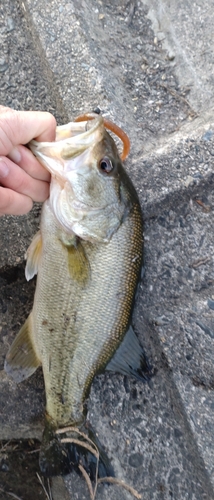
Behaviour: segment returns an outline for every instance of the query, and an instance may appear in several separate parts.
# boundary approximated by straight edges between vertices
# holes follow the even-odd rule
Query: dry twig
[[[94,454],[98,461],[99,457],[99,455],[93,447],[88,444],[83,442],[83,441],[73,438],[64,438],[60,441],[63,443],[71,443],[78,444],[78,445],[83,447],[87,449],[93,454]]]
[[[37,472],[36,474],[38,479],[41,485],[46,496],[48,500],[52,500],[47,491],[39,474]]]
[[[20,497],[15,494],[11,492],[9,492],[1,488],[0,487],[0,491],[12,497],[17,500],[22,500]]]
[[[48,477],[47,481],[48,483],[49,496],[50,500],[53,500],[51,489],[50,485],[50,481]]]
[[[203,265],[210,261],[210,257],[206,256],[208,257],[200,258],[197,260],[191,263],[189,267],[191,267],[195,269],[202,265]]]
[[[60,441],[63,443],[74,443],[79,445],[89,450],[97,459],[96,470],[95,484],[94,491],[91,480],[88,474],[84,468],[80,463],[78,467],[82,473],[82,474],[85,479],[90,495],[90,499],[95,500],[98,484],[105,482],[115,484],[124,488],[136,498],[140,500],[142,497],[135,489],[124,482],[116,478],[110,477],[98,478],[99,450],[95,444],[87,435],[82,432],[77,428],[71,427],[66,427],[68,428],[59,429],[56,434],[60,434],[68,432],[76,433],[80,435],[84,438],[86,442],[79,440],[75,438],[64,438]]]
[[[106,482],[118,485],[119,486],[121,486],[128,491],[136,498],[140,500],[142,497],[135,489],[127,484],[121,480],[113,477],[103,477],[105,478],[100,478],[97,480],[98,484],[103,483],[101,482]]]
[[[195,199],[195,202],[204,209],[205,212],[209,212],[211,211],[211,207],[207,205],[206,205],[199,199]]]
[[[172,89],[168,86],[162,83],[161,82],[160,87],[161,87],[165,90],[169,92],[174,98],[183,102],[189,107],[191,116],[193,116],[195,119],[198,115],[197,112],[193,109],[191,105],[186,98],[182,96],[174,89]]]
[[[81,464],[79,464],[79,468],[82,473],[83,477],[84,477],[89,490],[90,495],[90,499],[93,500],[95,499],[95,494],[93,490],[92,483],[89,476],[84,468]]]
[[[8,445],[10,444],[11,440],[10,440],[7,442],[1,447],[0,452],[0,453],[4,453],[2,452],[6,451]]]

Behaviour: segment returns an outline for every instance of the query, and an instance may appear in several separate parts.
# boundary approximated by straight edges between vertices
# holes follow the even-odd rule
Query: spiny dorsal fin
[[[29,316],[22,327],[11,346],[6,358],[4,367],[7,374],[13,378],[15,382],[19,383],[27,378],[32,375],[41,364],[34,350],[31,339],[31,316]]]
[[[40,258],[42,249],[42,242],[41,231],[39,230],[35,235],[26,253],[27,262],[26,265],[25,272],[26,280],[28,281],[34,277],[34,275],[36,275],[38,271],[39,263]]]
[[[122,342],[112,358],[106,367],[106,371],[112,371],[121,373],[125,375],[133,376],[137,379],[144,381],[148,381],[152,375],[151,367],[149,365],[143,349],[140,344],[136,336],[132,326],[130,326]]]

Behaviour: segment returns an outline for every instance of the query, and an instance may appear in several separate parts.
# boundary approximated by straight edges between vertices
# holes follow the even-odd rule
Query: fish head
[[[97,241],[108,242],[121,223],[125,214],[129,208],[129,200],[124,189],[122,180],[124,172],[121,160],[115,142],[105,128],[103,118],[95,115],[92,120],[78,123],[74,122],[57,128],[56,143],[37,143],[33,140],[30,144],[31,149],[45,167],[51,172],[50,201],[51,208],[61,228],[68,233],[93,242]]]

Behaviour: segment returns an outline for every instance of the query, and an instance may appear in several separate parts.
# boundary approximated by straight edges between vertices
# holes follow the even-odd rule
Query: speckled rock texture
[[[135,329],[154,368],[155,375],[147,386],[120,375],[105,374],[97,377],[93,383],[88,403],[88,417],[112,461],[116,475],[137,489],[143,500],[214,500],[214,446],[213,442],[214,420],[214,284],[213,251],[214,240],[213,195],[214,119],[212,100],[213,64],[211,53],[210,28],[214,21],[212,1],[188,3],[150,0],[151,2],[115,0],[50,0],[6,0],[0,7],[0,88],[1,104],[21,109],[44,109],[52,112],[61,124],[81,113],[99,107],[103,113],[125,129],[131,140],[131,154],[124,164],[138,191],[144,217],[144,234],[145,238],[144,265],[133,320]],[[24,276],[24,254],[39,224],[40,207],[36,204],[31,213],[23,217],[1,217],[0,225],[0,439],[41,438],[45,404],[44,385],[41,371],[17,386],[9,380],[3,370],[4,358],[8,348],[32,306],[35,282],[26,282]],[[53,499],[58,500],[65,498],[87,500],[91,497],[83,479],[73,473],[53,483]],[[96,500],[118,500],[131,498],[129,493],[117,486],[99,485]]]

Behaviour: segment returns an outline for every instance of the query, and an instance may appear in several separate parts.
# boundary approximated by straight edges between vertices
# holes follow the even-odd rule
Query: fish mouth
[[[65,125],[59,126],[56,129],[56,138],[54,142],[40,142],[33,140],[28,145],[32,152],[40,161],[47,170],[53,175],[58,172],[59,175],[63,175],[63,169],[64,161],[74,158],[93,146],[94,144],[102,139],[105,133],[105,130],[103,117],[95,114],[87,115],[92,117],[88,120],[71,122]]]
[[[123,143],[123,150],[121,154],[121,160],[124,160],[128,156],[130,148],[130,142],[128,137],[122,129],[112,122],[95,113],[88,113],[78,116],[73,122],[69,122],[68,124],[56,127],[56,134],[55,141],[51,142],[39,142],[33,139],[28,145],[33,153],[50,173],[54,174],[53,168],[50,164],[50,159],[58,160],[59,166],[63,167],[63,161],[76,156],[80,154],[92,146],[103,138],[106,129],[114,133]],[[49,162],[45,159],[48,158]]]

